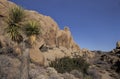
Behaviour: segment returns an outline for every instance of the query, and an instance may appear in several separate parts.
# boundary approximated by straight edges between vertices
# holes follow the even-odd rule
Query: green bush
[[[9,13],[9,15],[6,20],[7,26],[5,29],[5,31],[13,41],[20,43],[23,39],[23,38],[20,32],[19,33],[20,29],[21,23],[24,18],[25,12],[24,14],[24,10],[20,7],[16,6],[12,8],[10,8]]]
[[[54,67],[59,73],[63,73],[72,71],[73,70],[77,70],[86,74],[87,74],[87,71],[89,67],[89,64],[81,57],[75,58],[63,57],[65,58],[57,59],[49,64],[50,67]]]
[[[29,21],[25,26],[25,34],[28,36],[35,35],[39,35],[40,33],[40,29],[38,23],[35,21]]]
[[[120,60],[116,61],[114,65],[111,66],[113,67],[110,67],[118,73],[120,73],[120,61],[118,61]]]
[[[9,13],[8,21],[9,20],[8,22],[12,24],[16,24],[15,25],[23,21],[23,18],[25,18],[25,13],[23,8],[18,6],[14,6],[16,7],[10,8]]]

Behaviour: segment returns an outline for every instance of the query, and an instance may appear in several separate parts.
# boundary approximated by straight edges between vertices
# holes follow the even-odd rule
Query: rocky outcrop
[[[32,48],[28,51],[30,51],[30,58],[31,62],[32,62],[38,65],[44,65],[44,61],[45,63],[44,58],[44,57],[40,51],[39,48]]]
[[[72,57],[72,50],[68,50],[68,49],[64,47],[59,47],[61,48],[53,48],[51,51],[51,49],[46,52],[43,53],[43,54],[45,58],[45,65],[50,65],[48,64],[52,61],[55,61],[55,59],[59,59],[62,58],[66,56]]]
[[[7,16],[8,14],[9,8],[15,6],[15,4],[7,0],[0,0],[0,16],[3,17]]]
[[[28,10],[25,10],[25,16],[26,14],[25,21],[23,22],[27,22],[33,20],[33,21],[37,21],[40,26],[41,30],[41,35],[39,37],[44,39],[46,45],[51,46],[49,47],[54,47],[59,46],[57,47],[61,46],[71,49],[71,48],[76,49],[78,50],[79,48],[76,43],[75,43],[73,39],[69,28],[67,27],[64,28],[64,30],[60,30],[57,23],[49,16],[47,16],[40,14],[37,12],[30,10],[32,11]],[[5,18],[4,19],[8,16],[9,10],[10,8],[17,5],[15,5],[15,4],[6,0],[0,0],[0,11],[3,13],[0,13],[1,16],[6,16],[1,18]],[[2,25],[3,25],[4,27],[5,23],[4,21]]]
[[[68,73],[62,74],[58,73],[54,68],[49,67],[43,68],[45,67],[41,67],[32,63],[27,64],[27,62],[19,60],[18,58],[13,57],[4,55],[0,55],[0,79],[81,79],[83,78],[78,78],[73,75]],[[28,66],[29,71],[26,71],[26,67]],[[24,64],[21,63],[24,62]],[[29,75],[26,74],[30,73],[29,74]],[[28,77],[25,76],[27,75]]]
[[[22,24],[32,20],[38,22],[40,29],[41,34],[39,35],[33,45],[34,46],[30,46],[29,43],[28,38],[23,32],[22,34],[23,38],[24,38],[22,42],[18,44],[18,43],[13,42],[6,34],[4,31],[7,25],[6,22],[7,16],[8,18],[9,9],[14,6],[16,6],[15,4],[7,0],[0,0],[0,42],[0,79],[82,79],[82,76],[76,77],[72,71],[71,75],[70,73],[61,74],[57,72],[54,68],[47,67],[49,63],[50,62],[55,60],[66,56],[71,57],[71,58],[75,56],[75,54],[80,56],[84,56],[86,58],[91,58],[95,55],[88,50],[84,49],[81,50],[79,46],[76,44],[68,27],[65,27],[63,30],[59,29],[59,27],[55,21],[49,16],[46,16],[38,13],[38,12],[27,10],[25,10],[25,15],[24,22],[21,23],[21,29],[23,27],[25,27]],[[40,66],[44,66],[43,65],[48,68],[44,68]]]
[[[84,57],[89,58],[93,58],[95,55],[95,53],[90,51],[90,50],[84,48],[80,50],[81,53]]]
[[[120,61],[120,51],[118,48],[114,49],[111,51],[100,56],[102,57],[100,58],[101,60],[106,62],[110,64],[112,65],[110,66],[114,66],[115,63],[119,61]]]
[[[39,37],[44,39],[46,45],[50,46],[54,46],[55,48],[56,44],[56,34],[59,29],[57,24],[51,17],[40,14],[39,13],[34,11],[30,11],[26,10],[26,17],[27,15],[26,19],[27,21],[31,20],[35,20],[36,21],[40,24],[41,30],[41,35]]]
[[[57,72],[54,68],[49,67],[45,68],[37,66],[33,64],[30,64],[30,73],[29,71],[30,75],[30,78],[33,79],[82,79],[80,74],[79,77],[76,77],[72,74],[67,73],[61,74]]]
[[[4,36],[1,35],[0,38],[0,48],[5,47],[7,46],[7,42],[4,37]]]
[[[35,42],[36,44],[34,45],[34,49],[30,49],[31,53],[30,51],[30,57],[32,61],[37,63],[38,64],[43,63],[43,57],[44,59],[43,54],[44,54],[43,51],[45,50],[49,50],[49,48],[52,49],[56,49],[61,50],[61,48],[62,48],[66,49],[62,51],[66,51],[67,49],[67,54],[63,55],[62,54],[62,53],[64,54],[65,53],[60,51],[62,56],[61,56],[59,57],[59,54],[54,55],[56,56],[53,56],[53,59],[55,59],[57,55],[58,55],[58,59],[59,58],[66,56],[70,55],[71,52],[78,51],[80,50],[79,46],[77,45],[73,39],[72,35],[69,28],[67,27],[64,28],[64,30],[60,30],[58,24],[49,16],[47,16],[40,14],[37,12],[30,10],[25,10],[25,16],[26,16],[23,23],[25,23],[32,20],[35,21],[37,21],[40,26],[41,30],[40,29],[41,33],[42,34],[40,34]],[[9,1],[5,0],[0,0],[0,12],[1,10],[0,16],[1,14],[0,22],[1,26],[0,27],[2,28],[0,32],[0,34],[1,36],[6,35],[4,31],[5,27],[3,26],[6,26],[5,19],[7,19],[8,13],[9,13],[9,9],[13,7],[13,6],[17,6],[15,4]],[[22,54],[22,45],[16,45],[13,41],[12,44],[8,44],[11,46],[9,47],[12,47],[15,54],[21,56]],[[5,41],[1,39],[1,45],[5,46],[4,45]],[[24,37],[24,41],[29,38],[27,38],[24,34],[22,36]],[[5,39],[7,39],[8,42],[12,41],[6,36]],[[53,50],[52,51],[57,53],[59,51]],[[21,27],[23,27],[22,25]]]
[[[78,45],[74,42],[70,31],[68,27],[65,27],[64,30],[60,30],[57,24],[53,19],[48,16],[46,16],[39,14],[36,12],[32,11],[28,11],[29,20],[30,19],[35,20],[39,22],[41,26],[42,34],[43,35],[39,37],[42,38],[43,38],[45,42],[46,45],[50,47],[57,47],[55,46],[60,47],[62,47],[60,46],[65,47],[69,49],[79,50],[80,49]],[[33,17],[31,16],[35,16],[38,15],[38,17]]]
[[[57,33],[56,39],[57,47],[64,46],[62,47],[70,48],[70,44],[72,39],[71,34],[71,32],[70,32],[68,27],[65,27],[64,30],[59,30]]]
[[[45,58],[45,65],[48,65],[51,61],[55,61],[55,59],[59,59],[64,57],[68,57],[72,58],[77,57],[82,57],[88,62],[89,62],[91,58],[92,60],[95,56],[95,53],[90,51],[87,49],[82,49],[79,51],[73,51],[72,49],[70,50],[66,49],[68,48],[62,47],[58,47],[60,48],[56,48],[50,49],[45,52],[43,52],[43,54]]]
[[[21,71],[20,73],[20,68],[21,64],[20,60],[16,59],[18,58],[14,58],[4,55],[0,55],[0,79],[20,79]]]
[[[102,75],[102,79],[107,79],[105,78],[114,79],[119,79],[120,77],[119,75],[120,71],[120,48],[119,50],[118,45],[116,45],[116,48],[111,51],[92,51],[95,52],[95,55],[91,63],[92,63],[93,67],[94,68],[99,70],[96,71],[103,70],[102,71],[104,72],[101,73],[102,72],[100,71],[101,77]],[[115,43],[118,44],[118,43],[119,42]]]
[[[120,42],[119,40],[116,44],[116,49],[120,49]]]

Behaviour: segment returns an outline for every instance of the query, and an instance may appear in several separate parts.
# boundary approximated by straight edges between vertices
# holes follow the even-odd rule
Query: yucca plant
[[[19,27],[15,26],[10,26],[6,28],[6,31],[9,36],[12,40],[12,41],[16,41],[14,42],[20,43],[23,39],[22,35],[19,33]]]
[[[32,45],[35,41],[36,40],[36,36],[40,34],[40,29],[37,22],[33,21],[29,21],[25,26],[25,33],[29,38],[30,44]]]
[[[8,18],[10,22],[13,22],[11,23],[16,24],[22,22],[23,19],[25,15],[23,8],[22,8],[18,6],[11,8],[9,14],[9,18]]]
[[[19,32],[21,24],[20,24],[24,18],[24,14],[25,14],[23,9],[20,7],[16,6],[12,8],[9,10],[9,15],[6,21],[7,25],[7,29],[6,27],[5,30],[12,40],[19,43],[20,42],[24,39],[23,38],[20,32]]]

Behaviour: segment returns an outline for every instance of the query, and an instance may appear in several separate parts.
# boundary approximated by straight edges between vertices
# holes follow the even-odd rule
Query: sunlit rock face
[[[24,29],[24,25],[21,25],[29,21],[36,21],[38,24],[40,28],[40,35],[38,35],[32,47],[30,47],[28,43],[29,43],[28,39],[30,39],[23,33],[20,34],[23,36],[23,40],[22,42],[18,44],[11,40],[9,36],[6,35],[5,30],[5,29],[7,26],[6,20],[8,19],[8,15],[10,10],[10,8],[17,6],[17,5],[7,0],[0,0],[0,54],[2,54],[0,59],[0,63],[3,63],[2,65],[0,64],[0,68],[2,68],[1,66],[5,64],[4,69],[6,69],[6,71],[2,70],[3,72],[0,71],[0,76],[5,74],[9,75],[4,78],[0,77],[2,79],[20,79],[21,74],[23,78],[28,78],[28,71],[30,71],[28,67],[29,67],[28,62],[29,62],[35,65],[30,69],[33,69],[37,66],[48,66],[48,64],[56,59],[62,58],[66,56],[73,58],[76,52],[80,54],[76,54],[80,56],[92,57],[89,53],[91,52],[89,51],[85,51],[81,50],[74,40],[71,32],[69,27],[67,25],[63,30],[59,28],[58,24],[49,16],[44,15],[39,13],[35,11],[29,10],[24,10],[25,14],[24,21],[22,22],[20,27]],[[58,79],[57,77],[61,77],[60,76],[56,71],[56,75],[52,75],[54,76]],[[38,78],[40,78],[44,76],[46,78],[50,77],[43,74],[42,76],[38,76]],[[5,61],[11,64],[11,67],[7,66],[10,64],[7,64],[6,66]],[[63,77],[67,77],[65,75],[68,75],[68,78],[70,74],[65,74]],[[28,59],[26,54],[28,54],[29,52],[29,57]],[[47,69],[42,69],[46,71],[45,73],[47,74],[49,73],[45,70]],[[23,72],[24,70],[26,74],[21,73]],[[3,62],[3,58],[5,58],[5,59]],[[33,74],[29,75],[32,76]],[[25,50],[28,49],[28,51]],[[12,69],[13,71],[13,72],[11,71]],[[37,72],[37,70],[34,71]],[[62,76],[61,78],[59,79],[62,79]],[[88,52],[88,56],[87,54]],[[10,72],[10,76],[9,74]],[[13,74],[14,73],[16,74]]]
[[[38,36],[35,42],[36,42],[36,45],[34,45],[34,48],[38,48],[35,50],[37,50],[41,49],[39,53],[41,53],[44,48],[48,48],[49,51],[49,48],[57,48],[59,49],[61,47],[65,48],[67,50],[79,51],[80,49],[78,45],[77,45],[73,39],[72,35],[69,28],[67,27],[66,26],[63,30],[59,29],[59,27],[57,23],[49,16],[46,16],[35,11],[29,10],[25,10],[25,17],[23,23],[23,24],[29,21],[36,21],[39,25],[41,34]],[[10,38],[8,36],[7,37],[5,32],[4,29],[5,29],[7,25],[6,20],[8,16],[10,9],[11,8],[17,5],[15,4],[14,3],[7,0],[0,0],[0,29],[1,27],[0,31],[0,35],[4,37],[4,39],[7,39],[7,42],[11,42]],[[22,50],[21,47],[23,46],[17,45],[13,42],[12,43],[13,45],[10,44],[12,48],[12,46],[13,46],[15,53],[21,55],[22,51],[21,53]],[[28,39],[24,34],[23,32],[22,35],[23,37],[24,35],[24,40]],[[5,40],[3,41],[1,37],[1,42],[3,46],[5,44],[3,44]],[[25,26],[21,26],[21,28],[23,27]]]
[[[116,49],[120,49],[120,42],[119,40],[116,44]]]
[[[104,71],[106,72],[101,71],[107,68],[112,67],[113,67],[114,70],[120,73],[120,65],[119,67],[120,61],[120,42],[119,40],[116,44],[116,48],[109,53],[103,54],[99,54],[98,52],[98,58],[96,55],[97,51],[96,53],[94,53],[87,49],[80,49],[80,48],[75,42],[72,36],[71,29],[68,27],[66,27],[62,30],[61,30],[56,22],[49,16],[44,15],[39,13],[35,11],[29,10],[25,10],[25,16],[23,24],[29,21],[37,21],[41,29],[40,31],[41,33],[40,34],[35,41],[35,45],[34,43],[32,47],[29,46],[27,39],[28,41],[28,38],[23,32],[22,35],[24,38],[23,42],[19,44],[17,44],[10,39],[6,34],[4,30],[7,25],[5,21],[6,21],[7,17],[8,17],[9,9],[17,5],[7,0],[0,0],[0,79],[82,79],[84,79],[79,74],[80,78],[76,78],[73,72],[71,74],[69,73],[60,74],[53,68],[48,67],[50,62],[53,61],[55,61],[55,59],[63,58],[63,57],[67,56],[71,58],[79,56],[84,58],[88,62],[93,65],[90,67],[96,68],[99,70],[96,72],[102,73],[103,77],[105,75],[103,74],[110,71]],[[27,59],[26,53],[29,53],[29,57]],[[96,61],[95,64],[91,63],[92,61],[93,62]],[[28,72],[29,74],[29,78],[28,77]],[[107,65],[104,63],[108,63]],[[74,71],[76,75],[76,72],[79,73]],[[28,51],[25,50],[28,49]],[[23,27],[25,26],[20,26]],[[102,78],[105,79],[107,78]]]
[[[67,27],[66,27],[62,30],[60,30],[58,25],[50,16],[46,16],[39,13],[35,11],[29,10],[25,10],[25,16],[26,14],[25,21],[23,22],[27,22],[32,20],[33,21],[37,21],[41,29],[41,35],[38,37],[44,39],[46,45],[49,46],[54,47],[59,46],[57,47],[61,46],[65,47],[69,49],[71,49],[71,48],[75,50],[79,50],[79,47],[74,41],[69,28]],[[0,21],[1,26],[0,27],[4,26],[2,27],[6,26],[4,21],[2,20],[5,19],[7,17],[10,9],[11,8],[14,6],[16,6],[15,4],[9,1],[5,0],[0,0],[0,18],[1,16]],[[23,27],[22,25],[21,27]]]
[[[28,17],[27,16],[26,20],[30,19],[28,20],[37,20],[35,21],[39,22],[41,29],[41,35],[39,37],[43,39],[45,41],[45,45],[49,46],[50,47],[61,47],[59,46],[65,47],[69,49],[79,50],[80,49],[79,47],[74,41],[69,28],[67,27],[66,26],[63,30],[59,29],[59,27],[57,23],[49,16],[47,16],[40,14],[39,13],[34,11],[30,11],[26,10],[26,14]]]

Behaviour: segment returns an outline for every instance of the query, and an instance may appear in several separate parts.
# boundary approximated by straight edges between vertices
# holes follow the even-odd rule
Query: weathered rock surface
[[[62,74],[58,73],[54,68],[49,67],[45,68],[38,65],[36,65],[32,63],[27,64],[27,62],[19,60],[18,58],[13,57],[5,55],[0,55],[0,79],[26,79],[25,75],[26,77],[26,72],[30,73],[29,74],[28,76],[29,76],[27,79],[29,78],[30,79],[82,79],[78,77],[78,78],[73,75],[68,73]],[[29,71],[24,71],[25,73],[23,74],[24,73],[20,70],[26,70],[23,68],[28,67],[29,69]],[[25,62],[24,63],[24,64],[21,63]],[[22,66],[24,67],[21,67]],[[22,74],[22,77],[21,75]]]
[[[36,21],[40,24],[41,30],[41,35],[39,37],[44,39],[46,45],[53,47],[59,46],[57,47],[61,46],[71,49],[71,48],[76,49],[78,50],[79,48],[79,46],[74,42],[70,31],[69,28],[65,28],[64,30],[60,30],[57,24],[50,16],[46,16],[38,13],[39,12],[25,10],[26,18],[25,17],[25,22],[29,21],[31,20]],[[15,6],[15,4],[6,0],[0,0],[0,11],[3,13],[0,13],[1,16],[6,16],[4,17],[0,17],[3,18],[7,18],[5,17],[9,15],[6,13],[10,13],[8,12],[11,7]],[[4,21],[2,25],[4,26]]]
[[[72,55],[72,51],[71,50],[67,50],[67,48],[63,47],[59,47],[61,48],[54,48],[51,50],[46,51],[48,52],[43,52],[43,54],[45,58],[45,65],[48,65],[50,63],[48,62],[55,61],[55,59],[63,58],[63,57],[67,56],[71,57]]]
[[[28,38],[23,34],[24,40],[22,43],[18,44],[10,40],[10,38],[5,34],[4,29],[5,29],[7,25],[5,22],[5,21],[7,18],[9,10],[11,7],[16,6],[15,4],[7,0],[0,0],[0,42],[0,79],[27,79],[25,78],[34,79],[82,79],[81,75],[75,76],[73,71],[70,75],[70,73],[66,73],[62,74],[58,73],[54,68],[49,68],[51,67],[45,68],[44,68],[39,65],[43,65],[47,66],[49,62],[53,61],[57,58],[61,58],[67,56],[71,57],[71,58],[75,56],[83,56],[88,59],[94,57],[94,53],[93,53],[86,49],[82,49],[82,51],[80,48],[75,42],[73,38],[69,28],[67,27],[66,26],[63,30],[59,29],[58,25],[57,24],[50,16],[46,16],[38,13],[39,12],[25,10],[25,16],[26,14],[25,21],[22,23],[25,23],[30,20],[32,20],[37,21],[41,28],[41,33],[36,40],[34,45],[30,48],[26,41]],[[29,59],[30,56],[30,61]],[[22,25],[21,27],[23,27]],[[24,46],[25,44],[26,46]]]
[[[30,64],[30,73],[29,71],[30,75],[30,78],[33,79],[83,79],[79,77],[78,78],[71,74],[67,73],[61,74],[57,72],[54,68],[49,67],[45,68],[37,66],[33,64]]]
[[[30,58],[31,62],[32,62],[39,65],[44,65],[44,57],[40,51],[39,48],[32,48],[28,51],[30,51]]]
[[[119,40],[116,44],[116,49],[120,49],[120,42]]]
[[[49,16],[47,16],[40,14],[37,12],[30,10],[32,11],[28,10],[25,10],[25,14],[26,16],[24,20],[26,20],[22,23],[25,23],[31,20],[36,21],[37,21],[39,25],[40,23],[41,33],[42,34],[40,34],[35,42],[36,43],[34,47],[37,49],[29,49],[33,52],[35,51],[40,53],[33,54],[35,55],[33,56],[32,52],[31,54],[30,52],[30,56],[31,58],[32,56],[32,61],[34,60],[34,62],[37,61],[37,65],[39,60],[39,64],[41,60],[42,61],[43,61],[43,57],[44,58],[42,54],[44,54],[43,51],[46,51],[50,49],[56,49],[61,50],[61,47],[65,49],[65,50],[62,51],[67,51],[65,55],[64,56],[64,52],[53,50],[50,52],[56,52],[55,54],[53,53],[55,56],[51,57],[50,61],[51,60],[56,58],[60,58],[66,56],[71,55],[70,53],[76,51],[78,52],[80,49],[80,48],[75,42],[73,39],[72,35],[69,28],[67,27],[64,28],[64,30],[60,30],[58,24]],[[0,0],[0,12],[1,10],[0,17],[0,22],[1,28],[0,35],[2,36],[6,36],[5,39],[9,39],[7,41],[10,42],[11,41],[8,36],[7,37],[4,31],[6,25],[7,26],[5,22],[6,17],[7,18],[9,11],[9,9],[13,7],[13,6],[17,6],[15,4],[7,0]],[[20,56],[22,52],[22,51],[21,47],[23,46],[15,45],[13,42],[12,45],[10,44],[9,43],[10,47],[13,47],[13,50],[15,54]],[[1,43],[2,47],[5,46],[6,42],[5,44],[6,41],[2,40],[1,39]],[[24,34],[23,37],[24,35],[24,40],[28,39],[27,38]],[[36,57],[37,59],[38,60],[34,59],[33,60],[33,57]],[[57,55],[57,52],[61,52],[61,55],[58,53]],[[40,56],[41,53],[41,58]],[[21,27],[23,27],[22,25]],[[39,50],[40,48],[40,52]],[[58,56],[60,55],[60,57]]]
[[[2,55],[0,55],[0,79],[20,79],[20,74],[21,76],[20,72],[20,68],[21,64],[20,60],[19,60],[16,58],[12,58],[8,56]]]
[[[119,79],[120,78],[119,73],[120,75],[120,50],[117,44],[116,47],[116,48],[111,51],[105,52],[96,51],[95,54],[94,58],[92,59],[95,59],[91,61],[94,61],[90,63],[92,63],[93,66],[94,64],[94,68],[98,70],[97,71],[99,70],[100,72],[99,73],[101,74],[102,78],[103,79],[107,78],[112,79]],[[119,42],[115,43],[118,44],[118,43]]]

